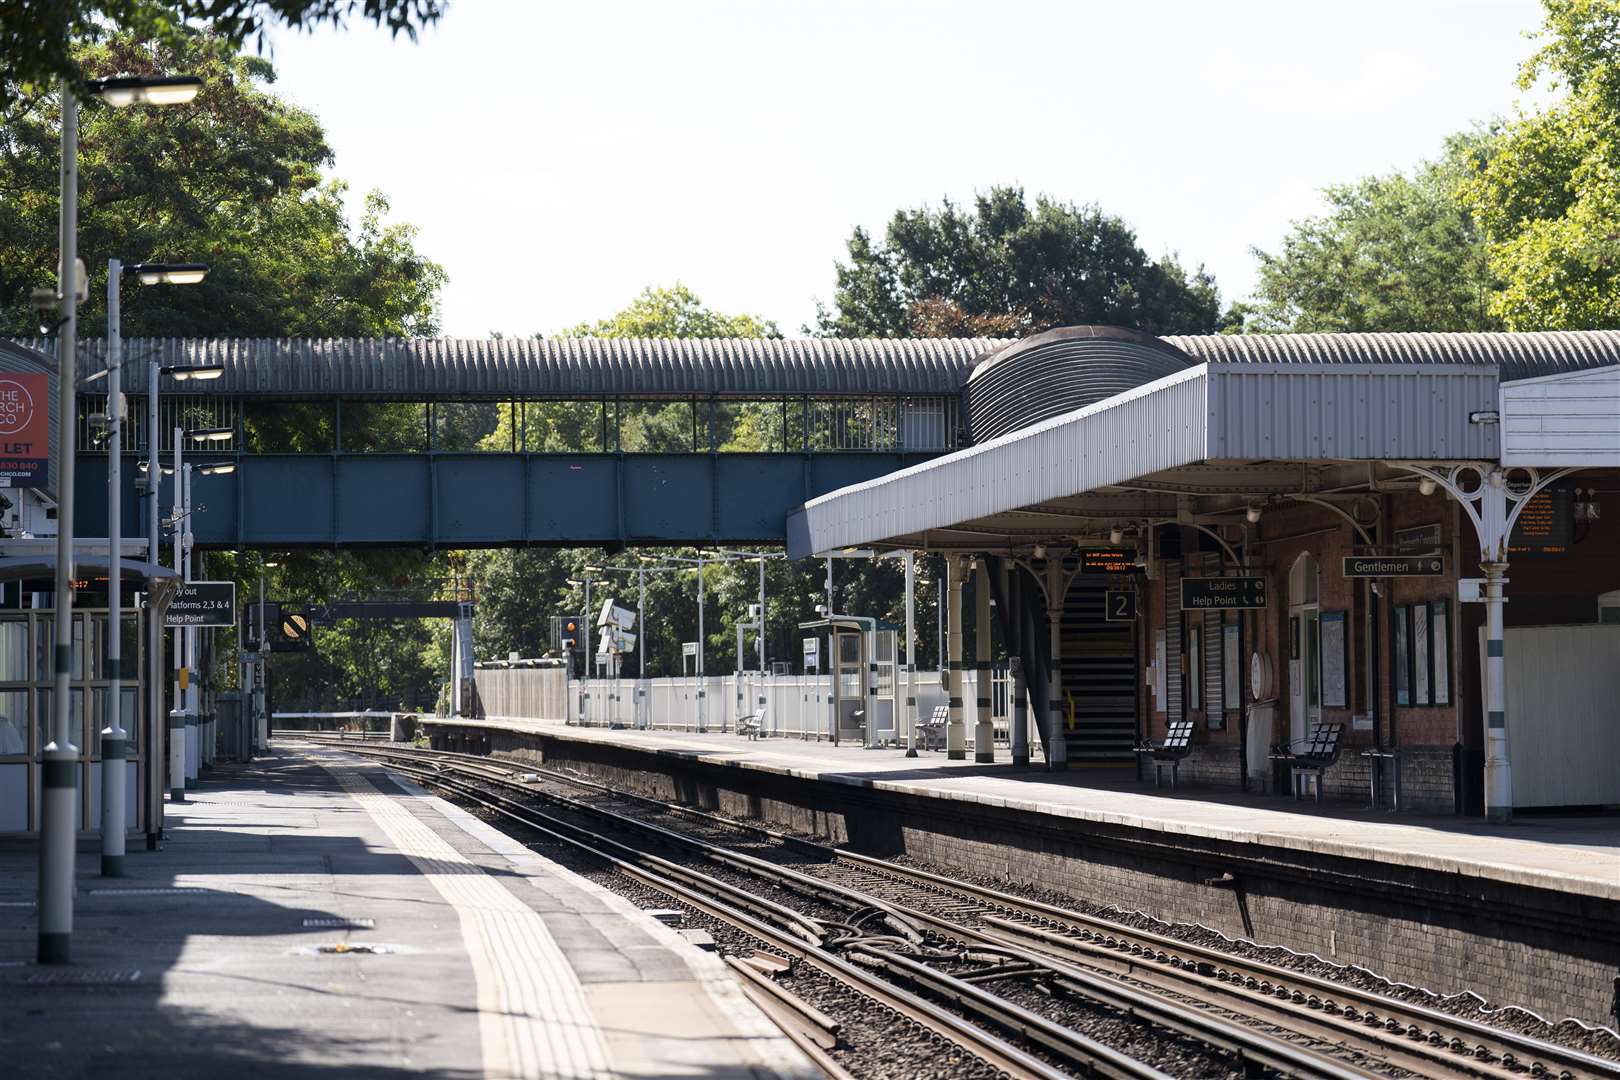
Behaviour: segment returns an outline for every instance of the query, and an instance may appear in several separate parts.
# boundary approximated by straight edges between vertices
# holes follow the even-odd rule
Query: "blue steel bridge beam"
[[[515,454],[430,452],[230,455],[239,467],[230,474],[195,477],[195,501],[208,509],[196,516],[197,543],[204,549],[393,546],[481,547],[517,545],[781,543],[787,515],[807,498],[916,464],[933,454],[856,452],[828,453]],[[77,505],[82,535],[106,535],[106,454],[81,452]],[[126,462],[125,528],[140,532],[132,480],[139,471]]]

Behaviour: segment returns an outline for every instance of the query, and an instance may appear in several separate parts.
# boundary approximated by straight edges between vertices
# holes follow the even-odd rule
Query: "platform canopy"
[[[1499,454],[1498,369],[1481,364],[1242,362],[1205,362],[929,462],[811,500],[788,521],[788,555],[798,557],[856,547],[1015,552],[1052,540],[1105,538],[1112,529],[1170,520],[1242,521],[1247,510],[1278,498],[1353,499],[1382,484],[1411,487],[1411,475],[1380,464],[1405,460],[1496,460]]]

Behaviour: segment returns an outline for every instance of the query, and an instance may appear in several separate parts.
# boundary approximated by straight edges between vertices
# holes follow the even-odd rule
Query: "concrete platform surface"
[[[0,1074],[35,1077],[317,1077],[590,1078],[621,1077],[794,1078],[820,1075],[741,993],[719,956],[701,951],[622,898],[536,854],[461,810],[338,750],[281,747],[272,758],[212,772],[184,805],[172,806],[162,851],[131,850],[126,879],[98,878],[98,857],[85,847],[80,856],[73,965],[47,968],[34,965],[36,853],[15,848],[0,854]]]
[[[997,748],[997,764],[947,760],[941,751],[922,751],[913,759],[897,749],[868,749],[787,738],[751,740],[739,735],[589,728],[542,722],[482,720],[471,726],[538,732],[554,738],[612,744],[800,778],[984,804],[1074,819],[1226,841],[1259,844],[1455,873],[1609,899],[1620,899],[1620,816],[1522,816],[1507,826],[1493,826],[1476,819],[1369,810],[1342,803],[1324,803],[1184,786],[1174,794],[1137,779],[1132,768],[1078,768],[1059,773],[1012,766],[1006,748]]]

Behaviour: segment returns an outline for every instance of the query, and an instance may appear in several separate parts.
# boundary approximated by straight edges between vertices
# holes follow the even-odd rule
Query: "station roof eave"
[[[1453,363],[1307,363],[1205,362],[1101,401],[937,459],[811,500],[788,519],[789,557],[829,553],[850,547],[1001,551],[1109,528],[1109,523],[1176,517],[1190,499],[1242,509],[1245,499],[1268,494],[1331,493],[1365,484],[1369,462],[1413,460],[1495,460],[1499,454],[1497,426],[1471,419],[1498,408],[1497,369]]]

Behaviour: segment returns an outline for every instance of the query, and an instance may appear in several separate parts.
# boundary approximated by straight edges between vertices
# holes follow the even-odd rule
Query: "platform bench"
[[[1286,762],[1290,768],[1295,800],[1299,799],[1302,793],[1300,781],[1314,774],[1316,802],[1321,802],[1323,797],[1322,778],[1326,769],[1335,763],[1339,755],[1344,727],[1342,723],[1323,723],[1315,724],[1305,739],[1274,747],[1271,759]]]
[[[947,727],[949,718],[949,705],[940,705],[933,708],[931,714],[918,728],[924,750],[945,748]]]
[[[1173,792],[1177,788],[1179,762],[1189,755],[1192,749],[1193,720],[1178,720],[1169,724],[1165,738],[1158,742],[1146,741],[1135,747],[1135,751],[1152,759],[1154,768],[1155,788],[1160,786],[1162,768],[1167,765],[1171,768],[1172,779],[1171,788]]]
[[[748,737],[751,741],[756,740],[762,732],[762,725],[764,716],[763,712],[755,712],[739,717],[736,722],[737,732]]]

